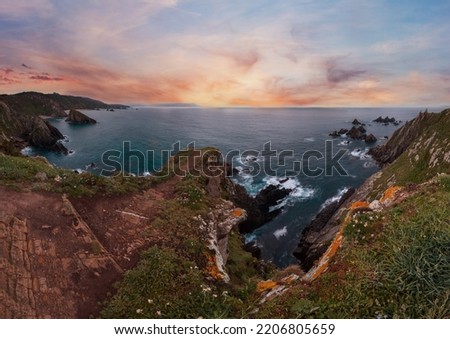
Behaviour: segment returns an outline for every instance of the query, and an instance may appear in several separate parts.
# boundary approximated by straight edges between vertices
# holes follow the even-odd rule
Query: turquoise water
[[[276,169],[288,168],[295,161],[305,165],[302,155],[309,150],[325,151],[325,140],[333,140],[328,134],[341,128],[350,129],[354,117],[366,124],[366,130],[378,137],[390,136],[398,126],[377,124],[370,122],[379,116],[392,116],[404,122],[413,118],[419,112],[419,108],[255,108],[186,108],[141,107],[112,111],[82,111],[99,122],[95,125],[81,126],[69,124],[62,119],[52,119],[51,123],[59,129],[69,139],[64,145],[74,153],[67,156],[29,149],[27,153],[45,155],[55,166],[85,170],[87,165],[94,163],[99,167],[93,170],[98,175],[102,169],[112,169],[102,164],[102,154],[109,150],[122,150],[124,141],[130,141],[132,149],[153,150],[155,155],[155,166],[125,162],[125,169],[129,169],[137,175],[159,167],[167,157],[161,154],[161,150],[171,150],[173,144],[180,141],[182,148],[194,141],[196,147],[215,146],[225,152],[232,150],[262,150],[263,145],[270,141],[272,150],[292,150],[295,156],[286,158],[286,167],[275,163],[271,166]],[[286,207],[281,215],[252,234],[247,236],[247,240],[255,240],[262,248],[263,259],[272,261],[279,266],[285,266],[295,261],[291,254],[297,243],[302,229],[328,199],[335,197],[346,188],[360,185],[365,179],[376,171],[377,167],[370,158],[364,155],[368,145],[361,141],[352,141],[347,145],[343,142],[346,138],[337,138],[333,141],[332,154],[342,149],[347,151],[340,162],[349,175],[343,176],[334,171],[333,175],[307,176],[301,173],[290,178],[284,185],[295,190],[286,200],[281,202]],[[260,156],[248,161],[237,156],[232,162],[240,172],[234,179],[245,187],[253,195],[270,183],[276,183],[287,174],[281,171],[272,177],[263,173],[254,176],[242,171],[247,166],[261,166],[268,163],[269,159]],[[323,166],[323,160],[311,161],[311,166]],[[385,141],[380,139],[375,145]]]

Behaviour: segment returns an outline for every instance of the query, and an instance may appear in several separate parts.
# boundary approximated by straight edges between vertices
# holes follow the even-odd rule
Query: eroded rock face
[[[422,122],[431,118],[433,114],[431,113],[420,113],[418,117],[410,121],[394,132],[394,133],[387,143],[378,146],[369,150],[368,154],[372,156],[376,161],[382,165],[385,165],[394,161],[399,156],[414,142],[415,142],[422,132]]]
[[[262,190],[255,198],[249,196],[244,187],[235,184],[235,192],[231,196],[231,200],[238,206],[246,210],[247,212],[247,219],[240,224],[239,229],[241,233],[250,233],[264,224],[272,220],[281,213],[282,207],[271,210],[281,200],[287,197],[291,192],[291,190],[278,186],[271,185]]]
[[[330,241],[335,235],[337,228],[329,222],[335,213],[343,204],[347,200],[355,193],[355,189],[351,188],[345,193],[339,201],[333,202],[321,210],[306,228],[303,230],[299,244],[293,253],[294,256],[298,259],[303,270],[308,271],[313,265],[315,261],[321,257],[328,247]]]
[[[211,265],[214,266],[210,271],[215,279],[222,280],[229,283],[229,277],[226,271],[226,264],[229,256],[228,245],[229,235],[232,229],[236,227],[240,223],[246,219],[247,215],[245,210],[235,207],[231,201],[222,200],[220,204],[218,205],[210,212],[205,220],[198,216],[198,220],[207,231],[208,233],[208,247],[213,254],[211,258]]]
[[[76,110],[72,109],[71,109],[69,113],[68,117],[65,121],[67,122],[79,124],[95,124],[96,122],[97,121],[80,112]]]
[[[113,282],[119,278],[123,272],[114,259],[99,243],[95,235],[74,210],[69,202],[56,195],[48,194],[11,192],[8,198],[4,195],[0,199],[0,318],[87,318],[98,311],[100,302],[104,299]],[[22,200],[8,201],[13,197],[21,196]],[[51,212],[53,218],[48,218]],[[44,210],[41,206],[47,206]]]
[[[64,138],[64,137],[60,131],[49,123],[39,117],[30,117],[24,124],[24,131],[22,135],[23,139],[33,146],[46,149],[53,151],[63,153],[67,155],[68,151],[65,146],[58,141]]]

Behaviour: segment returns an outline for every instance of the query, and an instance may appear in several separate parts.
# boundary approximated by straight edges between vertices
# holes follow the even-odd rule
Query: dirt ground
[[[158,209],[158,201],[172,197],[178,178],[174,178],[156,187],[140,193],[114,198],[99,196],[88,198],[68,199],[60,194],[45,192],[19,192],[0,186],[0,318],[87,318],[97,316],[108,293],[113,291],[113,284],[122,277],[123,272],[137,264],[141,250],[159,242],[163,236],[159,231],[149,227]]]

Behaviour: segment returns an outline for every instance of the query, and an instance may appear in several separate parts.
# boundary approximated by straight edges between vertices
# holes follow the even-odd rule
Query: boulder
[[[95,124],[96,122],[97,121],[80,112],[76,110],[72,109],[71,109],[69,113],[68,117],[65,121],[72,123],[81,124]]]
[[[354,125],[360,125],[363,123],[360,122],[355,118],[352,123]]]

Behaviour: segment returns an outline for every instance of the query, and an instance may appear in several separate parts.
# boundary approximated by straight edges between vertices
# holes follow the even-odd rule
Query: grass
[[[0,185],[11,187],[18,190],[24,190],[47,191],[61,193],[65,193],[72,197],[92,196],[96,194],[102,194],[108,196],[114,196],[127,194],[151,187],[168,179],[170,177],[136,177],[126,176],[119,174],[113,177],[101,177],[88,173],[77,174],[69,170],[56,168],[48,164],[45,160],[38,158],[33,158],[0,154]],[[36,180],[37,173],[45,173],[47,179],[43,181]]]
[[[144,253],[140,262],[137,267],[127,272],[124,278],[118,285],[118,292],[106,306],[100,315],[105,318],[222,318],[229,316],[233,306],[232,299],[226,292],[225,286],[216,286],[206,281],[203,273],[196,263],[177,254],[175,250],[168,248],[161,248],[154,246]]]
[[[424,182],[432,178],[440,173],[449,173],[449,163],[444,160],[444,154],[449,151],[450,139],[450,111],[446,110],[445,112],[431,115],[416,126],[420,131],[416,140],[414,140],[407,150],[403,153],[392,163],[383,168],[381,175],[374,183],[374,191],[371,198],[377,198],[389,185],[398,185],[405,186],[409,184],[416,184]],[[438,160],[435,165],[431,164],[434,155]]]
[[[353,220],[345,229],[345,242],[327,271],[316,281],[309,285],[297,286],[280,298],[264,306],[259,315],[267,317],[280,316],[284,317],[365,318],[450,318],[450,180],[447,176],[439,180],[439,184],[432,184],[394,207],[379,213],[362,213],[354,216]]]

